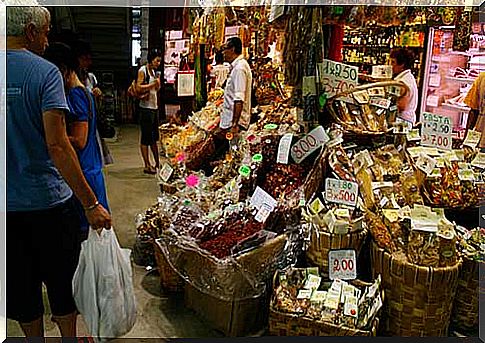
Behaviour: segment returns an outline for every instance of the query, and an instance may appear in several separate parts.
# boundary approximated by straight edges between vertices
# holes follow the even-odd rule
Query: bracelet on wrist
[[[84,210],[86,211],[90,211],[94,209],[100,205],[99,201],[96,201],[94,204],[88,207],[85,207]]]

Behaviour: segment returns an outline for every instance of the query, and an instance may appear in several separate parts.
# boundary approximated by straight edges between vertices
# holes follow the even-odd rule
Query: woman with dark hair
[[[155,174],[160,165],[158,145],[159,135],[158,104],[158,100],[157,96],[161,85],[160,75],[155,73],[161,62],[161,53],[157,50],[153,50],[148,53],[147,60],[147,64],[141,67],[138,71],[136,86],[141,93],[146,92],[146,96],[140,100],[139,104],[140,126],[141,130],[140,149],[144,164],[144,173],[149,174]],[[153,167],[150,162],[148,148],[150,147],[156,165]]]
[[[411,71],[414,63],[414,55],[410,50],[402,49],[393,49],[390,54],[390,58],[394,77],[394,80],[401,81],[407,85],[410,91],[404,96],[399,99],[397,104],[398,108],[398,118],[406,123],[410,126],[414,125],[416,121],[416,112],[418,100],[418,90],[416,81]]]
[[[92,189],[101,205],[109,211],[107,196],[104,178],[102,171],[103,166],[101,149],[97,136],[96,117],[97,113],[95,108],[93,95],[87,90],[85,86],[80,80],[76,72],[79,66],[79,62],[76,56],[69,46],[62,43],[51,43],[45,53],[44,58],[57,66],[62,73],[68,106],[70,111],[66,116],[68,135],[71,143],[77,153],[81,167],[86,180]],[[80,202],[79,204],[79,213],[81,220],[81,229],[86,234],[89,226]]]

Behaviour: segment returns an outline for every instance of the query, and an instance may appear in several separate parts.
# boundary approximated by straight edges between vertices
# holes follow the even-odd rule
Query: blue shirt
[[[88,90],[89,100],[86,96],[86,94],[81,87],[77,87],[70,90],[67,95],[67,100],[70,112],[67,117],[68,122],[88,122],[88,133],[86,145],[82,150],[77,151],[82,171],[85,175],[91,173],[97,173],[102,170],[103,165],[101,152],[96,135],[97,126],[96,121],[96,113],[94,99]]]
[[[55,109],[68,110],[61,73],[55,65],[26,50],[7,50],[7,122],[7,211],[24,211],[41,210],[51,208],[67,200],[72,196],[72,192],[54,164],[49,155],[46,144],[42,113],[48,110]]]

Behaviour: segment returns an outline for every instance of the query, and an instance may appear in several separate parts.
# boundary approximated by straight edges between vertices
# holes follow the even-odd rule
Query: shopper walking
[[[406,49],[400,48],[398,49],[393,49],[390,54],[390,60],[395,81],[401,81],[409,87],[409,92],[404,96],[399,99],[397,104],[398,110],[398,119],[407,123],[408,127],[412,127],[416,122],[416,112],[418,100],[418,90],[416,81],[411,71],[411,69],[414,63],[414,54]]]
[[[140,149],[144,164],[144,173],[149,174],[155,174],[160,165],[158,145],[159,137],[158,99],[158,92],[161,86],[160,75],[156,75],[156,71],[161,63],[161,54],[158,50],[153,50],[148,53],[147,60],[147,64],[141,67],[138,72],[137,79],[137,87],[140,92],[146,91],[148,95],[145,99],[141,99],[139,103],[140,125],[141,130]],[[151,165],[149,157],[149,148],[150,148],[155,162],[155,166]]]
[[[230,69],[228,65],[224,64],[224,57],[222,52],[217,52],[215,56],[215,60],[216,64],[212,69],[210,74],[211,76],[211,85],[212,85],[211,89],[220,88],[224,88],[225,83],[227,79]]]
[[[53,43],[47,49],[44,56],[46,59],[56,65],[63,73],[64,84],[69,111],[67,115],[67,121],[68,135],[71,143],[77,153],[84,176],[102,206],[109,211],[105,182],[102,170],[103,166],[101,143],[97,134],[97,114],[94,98],[92,94],[79,78],[76,72],[79,67],[79,61],[71,48],[63,43]],[[80,203],[79,202],[79,214],[81,221],[81,230],[86,238],[89,224]]]
[[[7,222],[6,227],[7,317],[18,321],[26,336],[44,337],[42,283],[46,285],[53,319],[59,327],[62,336],[74,337],[76,333],[76,308],[72,295],[72,280],[78,261],[80,250],[79,232],[80,228],[73,192],[84,208],[88,222],[94,229],[111,228],[111,217],[95,196],[83,175],[75,152],[66,133],[65,114],[68,108],[64,92],[61,73],[57,67],[36,55],[44,52],[48,44],[47,37],[50,25],[50,14],[46,8],[38,6],[34,1],[30,1],[31,7],[7,6],[7,13],[7,133]]]
[[[467,130],[470,129],[481,132],[481,138],[478,146],[482,152],[485,152],[485,137],[484,133],[485,129],[485,72],[481,72],[472,85],[464,101],[471,109],[469,115],[467,122]]]

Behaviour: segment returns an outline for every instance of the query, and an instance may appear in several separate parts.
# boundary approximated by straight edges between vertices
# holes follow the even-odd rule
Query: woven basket
[[[459,276],[457,292],[453,306],[453,310],[451,319],[451,323],[454,328],[458,329],[460,333],[474,334],[478,332],[479,316],[479,274],[480,262],[465,258],[463,261],[463,266]]]
[[[375,136],[384,135],[387,131],[373,131],[365,127],[358,126],[354,123],[347,122],[343,120],[342,115],[334,105],[334,103],[337,99],[351,95],[355,92],[359,91],[368,90],[372,88],[385,88],[391,86],[399,87],[405,90],[403,94],[404,95],[409,91],[407,86],[403,82],[397,81],[385,81],[383,82],[379,82],[361,85],[343,92],[339,93],[332,97],[328,100],[326,106],[332,116],[336,122],[342,126],[345,130],[354,134],[354,135],[358,135]]]
[[[153,241],[155,253],[155,257],[159,271],[161,286],[165,289],[171,292],[178,292],[183,291],[184,287],[184,281],[169,264],[161,250],[160,244],[158,240]]]
[[[364,229],[354,232],[346,234],[334,234],[323,231],[317,233],[312,229],[310,245],[307,251],[306,256],[310,262],[319,267],[319,269],[327,275],[328,273],[328,255],[330,250],[345,249],[354,249],[356,252],[356,258],[358,257],[367,236],[368,232],[364,227]]]
[[[274,308],[272,299],[269,312],[269,334],[273,336],[370,336],[375,337],[376,335],[379,324],[378,316],[376,316],[369,331],[365,330],[351,328],[341,325],[336,325],[328,322],[320,321],[294,314],[281,312]],[[274,274],[273,287],[275,290],[279,284],[278,271]],[[370,285],[370,283],[365,283],[359,280],[355,280],[351,282],[356,286]],[[384,295],[382,292],[381,296],[384,301]]]
[[[371,256],[373,277],[381,273],[383,285],[387,300],[384,304],[384,309],[382,319],[382,330],[384,334],[394,336],[447,336],[452,308],[457,288],[459,272],[461,268],[461,261],[450,267],[436,268],[424,267],[397,260],[383,249],[378,247],[375,242],[371,242]]]

